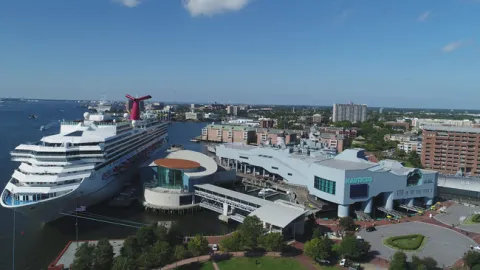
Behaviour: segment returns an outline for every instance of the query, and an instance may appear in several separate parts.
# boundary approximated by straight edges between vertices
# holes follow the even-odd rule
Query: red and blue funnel
[[[132,109],[131,110],[129,119],[132,120],[141,120],[140,117],[140,101],[146,100],[152,98],[150,95],[144,96],[139,98],[135,98],[127,94],[126,97],[131,100],[133,101]]]

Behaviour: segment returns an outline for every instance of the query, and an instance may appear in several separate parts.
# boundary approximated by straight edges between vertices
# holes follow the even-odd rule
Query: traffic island
[[[409,235],[394,236],[386,239],[384,239],[383,244],[391,248],[403,251],[418,251],[422,249],[426,243],[428,238],[423,235],[419,234],[411,234]]]
[[[480,224],[480,214],[475,214],[471,215],[465,219],[462,223],[466,225],[479,224]]]

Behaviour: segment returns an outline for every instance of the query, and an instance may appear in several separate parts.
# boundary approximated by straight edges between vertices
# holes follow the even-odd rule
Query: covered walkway
[[[200,206],[219,213],[223,219],[232,219],[242,223],[245,217],[254,215],[264,222],[265,227],[271,231],[282,231],[291,224],[302,223],[303,225],[305,215],[309,212],[303,206],[282,200],[278,200],[274,202],[259,198],[246,194],[219,187],[211,184],[195,185],[195,195],[202,198]],[[298,233],[303,233],[303,226],[297,226],[294,230]]]

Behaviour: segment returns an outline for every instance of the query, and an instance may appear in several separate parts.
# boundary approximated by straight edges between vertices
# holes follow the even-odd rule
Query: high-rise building
[[[421,160],[424,168],[436,170],[446,174],[454,174],[461,172],[467,175],[480,175],[480,165],[478,149],[480,148],[480,128],[460,127],[432,126],[426,126],[423,130],[423,138]]]
[[[333,112],[332,121],[335,122],[345,121],[349,121],[353,123],[363,122],[366,120],[367,116],[367,105],[363,104],[355,104],[352,103],[348,104],[333,104]]]

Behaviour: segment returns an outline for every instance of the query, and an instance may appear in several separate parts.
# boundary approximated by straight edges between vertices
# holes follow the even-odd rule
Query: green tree
[[[119,256],[114,259],[113,267],[112,265],[112,270],[128,270],[137,269],[137,265],[134,259],[126,257],[120,256]]]
[[[182,245],[178,245],[174,247],[173,258],[174,256],[175,261],[179,261],[184,259],[187,258],[188,254],[186,248]]]
[[[95,250],[95,246],[94,244],[90,244],[87,242],[85,242],[81,245],[80,245],[75,253],[75,257],[72,265],[72,269],[75,270],[91,270],[93,265],[94,254]]]
[[[320,238],[314,238],[306,242],[304,248],[304,254],[315,260],[316,259],[326,260],[327,259],[331,256],[332,252],[332,241],[327,237],[329,236],[324,236]]]
[[[348,216],[347,217],[343,217],[339,219],[339,225],[342,229],[344,231],[352,231],[354,230],[356,225],[355,224],[354,219]]]
[[[357,260],[367,255],[369,250],[370,250],[370,245],[368,242],[364,241],[358,241],[354,236],[348,235],[344,237],[340,243],[338,248],[338,252],[346,258],[348,259]]]
[[[405,253],[400,251],[396,251],[398,252],[395,252],[390,263],[389,270],[403,270],[407,269],[407,257]]]
[[[480,270],[480,264],[476,264],[478,265],[474,265],[471,269],[472,270]]]
[[[280,233],[268,233],[270,234],[262,235],[259,239],[259,241],[264,248],[269,252],[279,252],[282,250],[284,243],[283,235]]]
[[[171,262],[172,261],[171,252],[171,248],[168,242],[164,241],[159,241],[153,246],[152,251],[155,255],[156,259],[155,263],[156,265],[154,266],[163,266]]]
[[[136,237],[137,236],[130,236],[126,238],[120,251],[121,256],[129,258],[133,260],[137,258],[141,251],[141,248]]]
[[[147,247],[142,250],[142,252],[137,260],[138,264],[141,269],[151,269],[157,266],[158,266],[158,258],[154,252],[153,251],[152,247]]]
[[[480,253],[475,251],[470,250],[464,255],[463,259],[466,265],[471,268],[476,265],[480,265]]]
[[[434,259],[430,257],[419,258],[418,256],[413,255],[411,264],[413,270],[422,269],[428,270],[432,270],[436,269],[438,264],[435,259]]]
[[[313,232],[312,238],[320,238],[325,234],[323,234],[321,229],[319,228],[321,227],[316,227]]]
[[[143,226],[138,230],[136,234],[138,242],[141,248],[144,249],[151,246],[156,243],[157,239],[155,232],[155,230],[159,227],[155,226]]]
[[[104,238],[100,240],[99,240],[96,246],[94,260],[94,269],[97,270],[109,270],[112,268],[114,255],[113,248],[108,239]]]
[[[239,229],[241,232],[244,239],[244,244],[251,249],[255,249],[258,245],[258,241],[259,237],[263,234],[264,230],[262,221],[256,216],[247,216],[244,220],[244,222],[240,225]]]
[[[201,256],[201,255],[205,254],[208,250],[208,242],[206,238],[200,235],[196,235],[195,237],[191,239],[188,243],[188,249],[191,254],[195,257]]]

